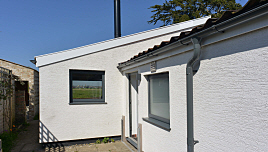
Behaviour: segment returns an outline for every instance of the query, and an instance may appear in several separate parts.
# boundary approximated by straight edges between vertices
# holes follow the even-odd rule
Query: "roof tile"
[[[131,61],[141,56],[147,55],[147,54],[165,46],[175,42],[177,41],[193,34],[201,31],[208,28],[227,20],[232,18],[243,13],[255,8],[268,2],[266,1],[268,0],[250,0],[245,4],[243,8],[239,10],[225,11],[223,15],[218,19],[214,18],[209,18],[204,25],[197,26],[192,29],[191,31],[181,32],[179,36],[175,36],[171,37],[169,41],[163,41],[159,44],[161,45],[156,45],[152,48],[149,48],[148,50],[141,52],[130,59],[124,62],[119,63],[119,66],[126,63]]]

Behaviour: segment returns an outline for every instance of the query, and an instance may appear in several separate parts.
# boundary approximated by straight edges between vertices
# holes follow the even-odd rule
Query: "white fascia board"
[[[63,51],[37,56],[34,57],[37,62],[35,67],[39,67],[58,62],[85,55],[97,52],[106,50],[112,48],[128,44],[147,39],[167,34],[182,31],[200,25],[204,24],[210,16],[200,18],[196,19],[167,26],[154,29],[133,34],[122,37],[117,38],[104,41],[88,45],[75,48]]]

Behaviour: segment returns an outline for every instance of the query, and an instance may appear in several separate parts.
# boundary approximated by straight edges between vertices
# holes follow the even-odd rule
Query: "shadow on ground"
[[[30,124],[25,131],[20,132],[16,141],[16,145],[15,146],[11,151],[12,152],[33,152],[31,151],[38,152],[43,152],[45,151],[45,147],[41,144],[39,144],[39,121],[37,120],[34,120],[29,122],[29,124]]]
[[[122,141],[117,141],[113,143],[102,144],[88,143],[76,144],[78,143],[74,141],[67,143],[69,144],[62,144],[61,142],[57,142],[46,144],[40,144],[39,141],[39,122],[38,120],[34,120],[28,123],[30,123],[30,124],[25,131],[22,131],[18,136],[17,142],[15,147],[13,148],[11,152],[75,152],[73,151],[82,152],[133,152],[137,150],[129,145],[131,144],[120,142]],[[44,133],[48,135],[46,137],[42,136],[40,140],[44,139],[42,140],[52,139],[52,141],[58,141],[49,131],[41,122],[40,125],[40,131],[42,134]]]

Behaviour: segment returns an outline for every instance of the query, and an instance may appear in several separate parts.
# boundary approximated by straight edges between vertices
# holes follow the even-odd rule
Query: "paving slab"
[[[85,144],[79,144],[64,146],[60,146],[60,143],[55,146],[48,147],[48,145],[44,146],[44,144],[40,144],[39,141],[39,122],[38,120],[34,120],[28,123],[30,123],[30,124],[25,131],[22,131],[18,136],[18,138],[16,142],[17,143],[15,147],[10,151],[13,152],[136,152],[137,150],[128,143],[126,142],[116,141],[112,143],[102,144],[89,143]]]
[[[77,145],[63,147],[65,148],[65,152],[74,152],[76,151],[81,152],[136,152],[136,150],[135,149],[131,147],[127,147],[125,144],[120,141],[117,141],[113,143],[101,144],[95,144]]]

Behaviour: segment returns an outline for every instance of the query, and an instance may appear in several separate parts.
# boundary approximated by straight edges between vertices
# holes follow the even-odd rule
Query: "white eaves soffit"
[[[192,28],[199,25],[204,24],[210,16],[200,18],[196,19],[167,26],[154,29],[141,32],[121,37],[108,40],[79,47],[67,50],[57,52],[38,56],[35,56],[36,63],[36,67],[39,67],[47,65],[77,57],[101,51],[120,46],[139,41],[171,33],[186,30],[184,29]]]

